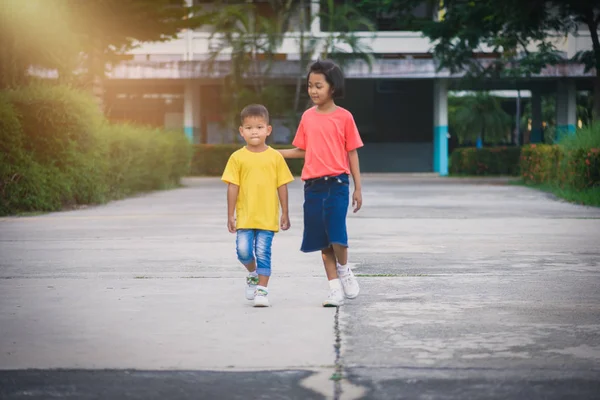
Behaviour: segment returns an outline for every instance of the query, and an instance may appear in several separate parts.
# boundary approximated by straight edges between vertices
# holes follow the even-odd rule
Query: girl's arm
[[[286,158],[293,159],[300,158],[304,158],[305,156],[305,150],[302,150],[298,148],[295,148],[291,149],[282,149],[278,150],[283,157]]]
[[[349,164],[351,173],[353,178],[355,190],[354,191],[352,205],[354,207],[354,213],[361,209],[362,203],[362,186],[361,181],[359,159],[357,150],[353,150],[348,153],[349,157]]]

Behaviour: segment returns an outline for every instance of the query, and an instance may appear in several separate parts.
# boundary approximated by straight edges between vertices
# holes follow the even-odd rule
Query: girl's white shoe
[[[323,307],[338,307],[344,304],[344,294],[342,290],[335,288],[332,289],[330,289],[329,295],[327,299],[323,302]]]
[[[354,274],[350,268],[346,267],[342,271],[338,270],[338,276],[340,280],[345,296],[350,299],[354,299],[358,296],[360,289],[358,282]]]

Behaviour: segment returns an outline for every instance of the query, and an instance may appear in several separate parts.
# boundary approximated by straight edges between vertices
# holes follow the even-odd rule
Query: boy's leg
[[[328,298],[323,303],[323,307],[336,307],[343,304],[344,296],[340,280],[338,277],[337,268],[337,260],[333,247],[329,247],[321,251],[322,257],[327,277],[329,282],[330,290]]]
[[[265,307],[269,306],[268,295],[268,284],[271,273],[271,254],[272,242],[275,232],[263,230],[256,230],[255,245],[256,261],[258,277],[258,285],[256,289],[255,304],[256,307]]]
[[[258,276],[256,270],[256,263],[254,253],[255,232],[250,229],[241,229],[237,231],[236,244],[236,248],[238,259],[246,268],[248,270],[249,274],[246,279],[246,298],[249,300],[254,300],[256,288],[259,282]]]

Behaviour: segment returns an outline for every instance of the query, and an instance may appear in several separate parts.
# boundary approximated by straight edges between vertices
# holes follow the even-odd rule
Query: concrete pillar
[[[532,91],[531,104],[531,111],[532,115],[531,122],[531,126],[530,143],[543,143],[543,128],[542,121],[543,123],[542,110],[542,99],[541,95],[539,91]]]
[[[310,17],[313,18],[312,21],[310,29],[312,35],[317,35],[321,32],[320,23],[321,25],[320,18],[320,0],[310,0],[310,13],[311,13]]]
[[[185,47],[183,58],[184,61],[189,61],[193,59],[192,52],[193,30],[187,29],[186,29],[184,33]],[[185,6],[188,7],[192,7],[194,4],[193,0],[185,0]],[[191,15],[188,15],[189,18],[193,17],[193,15],[189,14]]]
[[[557,135],[556,139],[559,140],[562,135],[575,133],[576,125],[576,91],[575,82],[571,80],[559,80],[557,85],[556,104],[556,113]]]
[[[434,80],[434,124],[433,146],[434,150],[433,159],[433,171],[439,173],[440,177],[448,175],[448,116],[447,112],[448,92],[448,82],[445,80]]]
[[[198,82],[190,81],[186,81],[184,89],[184,131],[191,143],[199,143],[201,124],[201,111],[200,86]]]

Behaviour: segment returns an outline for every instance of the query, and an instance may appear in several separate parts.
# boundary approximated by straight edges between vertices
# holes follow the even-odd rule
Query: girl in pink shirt
[[[359,285],[351,269],[347,266],[348,246],[346,219],[349,202],[349,173],[354,180],[354,192],[352,196],[352,205],[356,213],[362,205],[361,181],[357,149],[364,146],[351,113],[345,109],[336,105],[333,99],[342,97],[344,93],[344,77],[340,68],[332,61],[325,60],[312,63],[307,78],[308,92],[315,106],[304,112],[293,143],[296,149],[279,150],[285,158],[306,158],[301,178],[304,182],[304,230],[301,251],[306,252],[321,251],[324,265],[330,288],[329,296],[322,306],[335,307],[342,305],[345,297],[354,298],[359,294]]]

